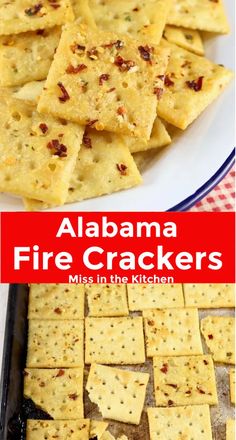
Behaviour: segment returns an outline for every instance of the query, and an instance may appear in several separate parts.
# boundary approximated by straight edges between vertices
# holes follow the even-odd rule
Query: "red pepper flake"
[[[58,9],[61,5],[56,1],[58,0],[48,0],[51,7],[55,9]]]
[[[160,370],[162,373],[166,374],[168,371],[168,364],[166,363],[165,362]]]
[[[148,325],[150,326],[154,326],[155,324],[156,323],[152,320],[148,320]]]
[[[47,133],[48,129],[48,128],[47,124],[43,123],[40,123],[39,127],[43,134]]]
[[[70,46],[71,51],[74,53],[83,53],[85,51],[86,47],[75,43],[74,44]]]
[[[54,308],[54,313],[59,314],[59,316],[62,312],[60,308],[56,308],[55,310]]]
[[[165,86],[169,87],[174,85],[174,82],[170,79],[168,75],[165,75],[165,77],[164,82]]]
[[[124,60],[121,56],[117,56],[115,59],[114,64],[118,67],[121,72],[129,71],[131,68],[135,66],[135,65],[134,61],[130,60]]]
[[[118,50],[123,48],[124,46],[124,42],[120,41],[122,40],[116,40],[118,41],[107,43],[108,44],[103,44],[102,47],[105,48],[112,48],[114,46],[117,48],[115,49],[119,49]]]
[[[166,385],[171,387],[175,389],[176,389],[179,387],[175,384],[168,384],[170,383],[166,384]]]
[[[205,365],[208,365],[208,361],[204,360],[203,361]]]
[[[126,114],[126,110],[124,106],[122,106],[118,108],[117,111],[118,115],[124,116]]]
[[[60,369],[55,377],[58,378],[58,377],[62,377],[65,373],[65,371],[61,369]]]
[[[154,93],[157,97],[158,100],[160,100],[164,92],[164,91],[163,89],[159,87],[155,87],[154,89]]]
[[[197,388],[197,391],[201,394],[206,394],[204,390],[202,390],[199,386],[195,387]]]
[[[75,401],[76,399],[77,401],[78,395],[75,393],[71,394],[69,394],[69,397],[70,399]]]
[[[200,77],[196,80],[190,81],[186,81],[186,83],[188,87],[196,92],[200,91],[202,88],[203,83],[203,79],[204,77],[202,76]]]
[[[168,400],[168,406],[173,406],[174,404],[175,403],[171,400]]]
[[[29,16],[33,16],[35,15],[42,9],[43,5],[40,3],[39,3],[35,5],[30,8],[26,9],[25,10],[25,14]]]
[[[91,48],[91,49],[87,51],[87,56],[92,60],[93,60],[97,59],[98,55],[98,49],[97,51],[96,47],[95,47]]]
[[[189,390],[185,392],[185,394],[190,395],[191,394],[191,390]]]
[[[211,334],[209,334],[208,337],[208,339],[212,340],[213,339],[213,335]]]
[[[58,82],[57,84],[60,89],[62,93],[62,94],[63,95],[58,98],[60,101],[61,102],[65,102],[70,99],[70,97],[67,91],[64,86],[61,82]]]
[[[123,164],[116,164],[116,166],[121,175],[125,175],[127,174],[126,169],[127,171],[127,166]]]
[[[94,120],[88,121],[86,125],[87,127],[91,127],[92,126],[97,122],[98,122],[98,119],[96,119]]]
[[[158,75],[158,78],[163,81],[165,80],[165,75]]]
[[[139,46],[138,49],[140,53],[141,57],[143,60],[148,62],[151,63],[151,54],[152,54],[154,50],[153,47],[151,47],[147,45],[145,46]]]
[[[63,144],[57,139],[54,139],[48,143],[46,147],[53,151],[53,155],[59,156],[60,158],[67,157],[67,147]],[[53,311],[56,313],[60,314],[61,312],[62,311],[58,308],[57,308]]]
[[[99,81],[99,85],[103,85],[104,82],[109,80],[110,76],[109,74],[102,74],[101,76],[100,74]]]
[[[70,63],[66,69],[66,73],[69,74],[76,74],[81,72],[86,69],[87,69],[87,66],[85,64],[81,64],[75,67],[71,64]]]
[[[86,148],[92,148],[92,143],[91,139],[88,135],[87,131],[85,130],[83,137],[83,143]]]

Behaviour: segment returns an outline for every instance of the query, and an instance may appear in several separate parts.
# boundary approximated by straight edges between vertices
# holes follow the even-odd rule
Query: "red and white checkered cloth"
[[[230,212],[235,211],[235,168],[233,168],[219,184],[204,198],[193,207],[189,210],[192,212],[215,212],[226,211]]]

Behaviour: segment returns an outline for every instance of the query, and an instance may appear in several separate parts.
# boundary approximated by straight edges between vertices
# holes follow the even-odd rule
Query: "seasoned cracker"
[[[73,368],[71,369],[25,369],[24,388],[24,394],[26,398],[32,399],[36,406],[40,408],[56,420],[75,420],[84,418],[83,403],[83,368]]]
[[[129,311],[141,311],[147,309],[181,308],[184,307],[184,303],[183,294],[182,284],[168,284],[164,285],[158,284],[150,285],[152,284],[129,284],[127,285],[129,304]]]
[[[172,0],[145,0],[141,2],[137,2],[137,0],[106,0],[101,2],[100,0],[88,0],[91,9],[97,26],[104,30],[112,32],[114,29],[121,34],[128,34],[131,38],[150,43],[158,44],[162,36],[163,32],[172,3]]]
[[[173,0],[173,5],[171,8],[167,21],[167,23],[172,25],[201,30],[217,33],[222,33],[224,34],[229,32],[229,26],[223,3],[223,0],[212,1],[206,0]]]
[[[230,399],[232,404],[235,404],[235,384],[236,386],[235,377],[235,369],[230,369]]]
[[[153,124],[156,117],[157,93],[157,88],[164,85],[159,76],[165,73],[168,61],[169,49],[153,46],[143,46],[126,36],[113,33],[108,33],[85,26],[74,23],[65,27],[47,79],[45,88],[39,101],[38,108],[40,112],[52,113],[57,116],[85,125],[92,124],[95,129],[132,135],[146,139],[150,138]]]
[[[59,26],[74,19],[74,15],[71,4],[69,0],[57,0],[53,1],[47,0],[41,0],[38,2],[34,0],[13,0],[10,2],[6,2],[3,0],[0,1],[0,35],[18,34],[24,32],[33,31],[41,29],[50,28],[58,25]]]
[[[206,58],[200,57],[162,39],[161,47],[167,47],[171,49],[171,55],[165,79],[165,91],[158,103],[158,115],[168,122],[181,129],[186,129],[220,94],[232,78],[232,72],[222,66],[214,64]],[[214,3],[207,0],[210,3]]]
[[[235,364],[235,318],[230,316],[208,316],[201,320],[201,331],[204,337],[207,346],[212,355],[215,362],[220,362],[228,364]]]
[[[208,405],[200,405],[198,406],[190,406],[170,408],[149,408],[147,409],[149,424],[150,436],[150,440],[180,440],[184,439],[189,440],[212,440],[211,421],[209,407]]]
[[[87,296],[89,311],[89,316],[100,317],[111,316],[125,316],[129,314],[127,299],[126,289],[126,285],[122,284],[85,284],[85,292]]]
[[[226,440],[235,440],[235,420],[233,419],[228,419],[226,423]]]
[[[97,440],[101,440],[103,435],[106,430],[108,426],[108,423],[103,421],[91,420],[90,421],[90,430],[89,437],[90,439],[97,438]]]
[[[69,320],[80,319],[84,317],[84,285],[80,284],[31,284],[30,287],[29,299],[28,316],[29,319]]]
[[[56,27],[51,29],[6,36],[0,36],[0,63],[1,67],[0,86],[12,86],[24,84],[31,81],[46,79],[54,54],[59,42],[61,33],[61,27]]]
[[[43,420],[27,420],[26,440],[43,440],[47,439],[66,440],[89,440],[89,429],[90,421],[85,419],[86,420],[71,420],[65,421]]]
[[[183,286],[184,290],[185,302],[186,307],[210,308],[214,308],[235,307],[235,284],[184,284]]]
[[[71,176],[66,203],[72,203],[100,196],[105,194],[109,194],[135,186],[141,183],[142,179],[132,156],[128,148],[120,136],[105,132],[88,131],[86,135],[86,141],[92,147],[90,148],[83,144],[79,152],[74,170]],[[24,201],[27,210],[34,210],[45,209],[50,206],[30,199]]]
[[[147,151],[154,148],[161,148],[171,143],[171,139],[165,126],[159,118],[156,118],[155,122],[154,123],[151,135],[151,138],[146,142],[143,141],[137,138],[138,139],[131,137],[125,136],[124,139],[125,144],[127,145],[129,149],[132,154],[137,152],[146,151]]]
[[[147,354],[148,357],[159,356],[169,356],[194,355],[203,354],[199,326],[198,312],[197,309],[180,309],[150,310],[146,310],[143,312],[145,327]]]
[[[156,406],[177,406],[206,404],[213,405],[218,404],[218,400],[213,360],[209,355],[199,356],[191,356],[169,357],[158,356],[153,358],[154,374],[154,387],[156,403]]]
[[[57,120],[49,116],[44,116],[37,113],[33,104],[12,98],[11,94],[2,90],[0,106],[1,121],[0,132],[1,141],[0,146],[1,161],[0,170],[0,191],[31,198],[42,200],[49,203],[63,204],[67,196],[70,176],[74,167],[82,140],[83,133],[83,129],[75,124],[68,123],[65,125],[64,121]]]
[[[123,370],[106,366],[93,364],[91,367],[86,388],[89,394],[90,400],[94,403],[98,405],[99,409],[102,414],[103,418],[111,419],[127,423],[138,425],[140,422],[142,412],[145,399],[147,384],[149,380],[149,374],[136,372],[127,370]]]
[[[199,31],[191,29],[187,29],[182,27],[178,27],[172,26],[167,25],[165,28],[164,35],[167,40],[171,43],[173,43],[177,45],[198,55],[204,55],[204,48],[202,39]]]
[[[86,364],[98,363],[109,364],[141,364],[145,362],[145,353],[143,329],[143,321],[142,317],[120,317],[118,318],[86,318],[85,323],[85,360]]]
[[[83,366],[84,362],[84,324],[83,320],[55,321],[45,320],[29,320],[28,341],[27,367],[32,368],[54,368],[77,367]]]

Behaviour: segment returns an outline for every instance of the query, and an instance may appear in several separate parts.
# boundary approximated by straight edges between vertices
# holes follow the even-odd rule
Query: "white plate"
[[[225,174],[233,162],[232,152],[234,143],[234,86],[233,82],[214,103],[176,140],[159,154],[157,159],[151,162],[143,174],[144,180],[143,185],[133,189],[79,203],[68,205],[56,210],[61,211],[164,211],[172,209],[183,210],[187,209],[208,192]],[[222,36],[210,37],[206,45],[206,56],[217,63],[222,64],[234,70],[234,0],[225,0],[226,7],[232,30],[230,36]],[[19,211],[24,209],[20,200],[6,195],[0,195],[0,211]]]

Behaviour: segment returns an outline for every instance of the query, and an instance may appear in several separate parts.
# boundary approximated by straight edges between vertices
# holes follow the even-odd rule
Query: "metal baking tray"
[[[51,419],[49,415],[39,409],[37,409],[32,401],[24,398],[23,393],[24,370],[26,361],[28,324],[27,319],[29,289],[27,284],[17,285],[19,284],[10,285],[7,311],[1,382],[0,387],[0,440],[25,440],[25,430],[27,418],[40,419]],[[234,418],[234,407],[230,404],[229,387],[229,367],[218,364],[215,367],[219,401],[219,405],[215,407],[211,407],[211,412],[213,435],[213,440],[225,440],[225,425],[227,418]],[[142,417],[140,426],[134,426],[110,421],[108,430],[114,435],[118,436],[125,433],[130,440],[149,440],[147,416],[144,410]],[[152,363],[149,359],[143,366],[119,367],[148,372],[150,373],[150,381],[148,385],[145,406],[155,406],[153,394],[153,384]],[[97,406],[91,403],[86,392],[84,394],[85,417],[89,418],[102,419]],[[215,309],[213,310],[200,310],[199,314],[201,318],[209,314],[222,315],[231,315],[235,312],[231,309]],[[85,381],[88,374],[89,368],[85,367]]]

